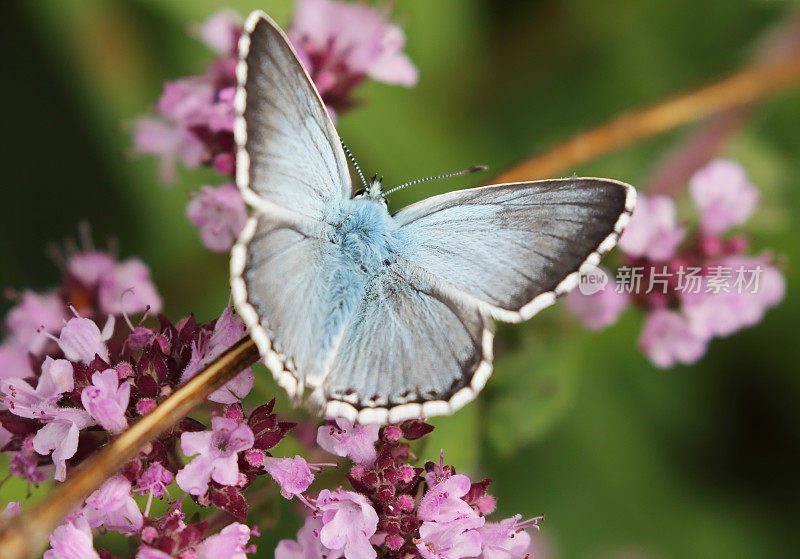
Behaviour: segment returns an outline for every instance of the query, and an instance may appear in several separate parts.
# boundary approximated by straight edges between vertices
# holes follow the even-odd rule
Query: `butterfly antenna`
[[[362,172],[362,171],[348,147],[344,142],[340,140],[342,146],[346,154],[352,163],[358,174],[362,182],[364,189],[368,189],[368,184]]]
[[[479,165],[455,172],[433,176],[414,180],[395,187],[385,192],[384,195],[388,195],[398,190],[420,183],[434,180],[445,179],[457,176],[469,174],[488,169],[488,166],[484,165]]]

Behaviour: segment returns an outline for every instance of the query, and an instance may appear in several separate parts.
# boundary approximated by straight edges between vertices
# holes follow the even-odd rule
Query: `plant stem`
[[[747,122],[754,112],[752,103],[736,107],[716,114],[665,154],[657,162],[644,190],[651,194],[658,194],[672,196],[686,186],[691,176],[715,156],[723,144]],[[754,64],[776,64],[800,52],[800,11],[791,17],[781,22],[766,32],[755,49]]]
[[[214,392],[242,371],[259,360],[259,353],[251,338],[245,337],[230,348],[215,361],[177,390],[156,408],[133,425],[119,437],[85,462],[71,474],[68,481],[55,488],[45,500],[8,522],[0,531],[0,548],[4,559],[21,559],[36,554],[52,532],[70,512],[81,506],[85,498],[136,456],[144,445],[169,429]]]
[[[599,156],[629,145],[635,141],[661,133],[705,117],[746,105],[782,89],[800,80],[800,53],[782,60],[751,66],[711,84],[644,108],[625,113],[589,131],[577,134],[569,140],[504,172],[497,177],[498,182],[514,182],[540,179],[571,171],[575,167]]]
[[[666,153],[657,163],[644,189],[650,195],[659,195],[674,196],[687,185],[690,178],[696,171],[711,160],[724,143],[729,138],[745,124],[753,113],[752,106],[741,106],[716,115]]]

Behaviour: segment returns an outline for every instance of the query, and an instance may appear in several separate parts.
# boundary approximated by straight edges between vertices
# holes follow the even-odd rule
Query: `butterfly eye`
[[[356,191],[354,195],[354,197],[364,196],[366,194],[366,190],[364,189],[359,189],[361,190]]]

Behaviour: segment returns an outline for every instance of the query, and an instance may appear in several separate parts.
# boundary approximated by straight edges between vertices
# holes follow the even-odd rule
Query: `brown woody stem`
[[[133,425],[119,437],[85,462],[71,474],[68,481],[58,486],[42,502],[8,522],[0,531],[0,548],[4,559],[22,559],[35,554],[42,547],[48,536],[70,512],[81,506],[86,497],[122,468],[127,462],[136,456],[144,445],[169,429],[193,409],[205,401],[207,397],[260,358],[257,348],[251,338],[245,337],[230,348],[215,361],[177,390],[156,408]]]
[[[746,105],[784,88],[800,80],[800,55],[796,54],[792,57],[766,64],[752,66],[711,84],[653,105],[617,116],[608,122],[589,131],[577,134],[571,139],[500,174],[497,182],[510,182],[525,181],[555,176],[606,153],[614,151],[630,144],[637,140],[652,136],[721,112]]]

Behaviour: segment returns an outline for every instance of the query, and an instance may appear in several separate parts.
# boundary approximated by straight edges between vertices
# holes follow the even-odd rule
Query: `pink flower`
[[[482,559],[510,559],[514,557],[522,558],[527,557],[531,542],[531,538],[524,528],[529,527],[538,527],[537,523],[540,517],[523,523],[519,522],[521,515],[517,515],[497,523],[487,523],[478,530],[482,538],[483,552]]]
[[[71,391],[74,387],[72,364],[65,360],[57,360],[47,357],[42,366],[42,372],[35,389],[22,379],[16,378],[7,379],[0,382],[0,388],[5,395],[3,402],[13,414],[46,422],[45,426],[38,430],[32,441],[33,448],[38,454],[45,455],[53,451],[52,458],[56,467],[55,479],[61,481],[65,480],[66,470],[66,460],[72,457],[77,450],[79,431],[93,424],[93,420],[85,411],[74,408],[63,408],[56,405],[62,394]]]
[[[270,475],[281,487],[281,493],[285,498],[290,499],[295,495],[300,495],[307,490],[314,479],[314,474],[312,473],[308,463],[301,456],[297,455],[293,458],[283,458],[265,457],[265,469]]]
[[[368,76],[379,81],[392,84],[399,84],[409,87],[417,82],[418,77],[416,68],[402,51],[405,41],[404,33],[400,27],[388,23],[385,15],[369,7],[339,1],[323,0],[299,0],[289,35],[295,47],[304,54],[304,62],[312,62],[307,66],[322,94],[337,86],[337,73]]]
[[[320,447],[337,456],[346,456],[358,464],[371,465],[375,462],[377,455],[375,444],[378,440],[379,426],[375,425],[355,425],[345,418],[335,418],[335,425],[324,425],[318,428],[316,441]]]
[[[13,475],[31,482],[37,484],[45,480],[47,476],[39,469],[38,464],[39,460],[33,446],[33,437],[27,437],[23,443],[20,451],[14,454],[9,463],[9,472]]]
[[[74,456],[77,451],[79,435],[79,431],[94,424],[92,418],[83,409],[69,408],[57,408],[53,415],[53,419],[37,432],[33,439],[33,448],[38,454],[47,455],[52,451],[52,459],[55,466],[54,480],[63,481],[66,476],[66,460]]]
[[[162,465],[160,461],[156,461],[151,464],[137,480],[137,487],[135,491],[140,493],[149,492],[156,498],[161,498],[167,491],[167,486],[173,482],[174,475]]]
[[[218,64],[212,66],[208,74],[196,79],[189,78],[165,83],[163,94],[156,106],[156,111],[164,117],[163,121],[144,116],[137,124],[134,135],[134,144],[137,151],[161,157],[161,177],[166,183],[174,180],[174,162],[179,157],[186,168],[194,168],[207,161],[212,161],[220,152],[227,153],[231,150],[234,111],[231,92],[222,93],[233,84],[233,64],[228,67]]]
[[[67,265],[67,269],[70,275],[85,285],[91,287],[98,285],[102,276],[109,270],[113,268],[115,261],[113,257],[108,253],[93,251],[74,254],[70,258]]]
[[[415,542],[419,551],[424,559],[458,559],[478,556],[481,552],[483,538],[478,530],[486,522],[483,517],[474,516],[462,518],[445,523],[435,522],[425,522],[419,527],[420,539]]]
[[[204,245],[212,251],[223,252],[230,250],[244,226],[247,216],[245,204],[237,187],[232,183],[226,183],[217,188],[206,186],[202,187],[200,193],[192,197],[186,209],[187,217],[192,224],[200,228],[200,235]]]
[[[214,72],[219,68],[212,67],[212,72],[200,78],[189,78],[165,83],[163,94],[157,105],[158,112],[168,119],[175,121],[178,125],[193,132],[203,128],[210,134],[222,133],[232,133],[234,116],[233,101],[233,76],[218,75]],[[231,83],[218,87],[217,81],[229,79]],[[184,165],[189,166],[196,166],[200,161],[192,165],[184,158]],[[197,134],[202,138],[203,134]],[[228,71],[224,68],[223,73]]]
[[[724,159],[716,159],[695,173],[689,181],[689,191],[701,214],[701,227],[707,233],[717,235],[734,226],[743,224],[752,214],[758,205],[759,195],[755,187],[749,182],[742,166],[732,160]]]
[[[97,288],[98,306],[103,313],[111,315],[120,315],[126,313],[137,313],[149,310],[160,313],[162,305],[161,299],[151,279],[149,270],[143,262],[134,258],[118,263],[109,253],[90,251],[71,255],[67,266],[70,275],[89,289]]]
[[[181,127],[174,123],[150,117],[141,117],[136,123],[134,130],[134,149],[140,153],[157,156],[160,160],[160,178],[166,185],[175,181],[175,163],[179,156],[181,161],[187,168],[193,168],[199,166],[202,160],[205,147],[202,141],[188,129]]]
[[[334,493],[324,488],[315,501],[324,526],[320,529],[320,541],[328,550],[337,551],[341,550],[348,559],[372,559],[376,558],[376,553],[369,540],[376,532],[378,520],[377,514],[367,498],[360,494],[338,489]]]
[[[677,224],[676,210],[673,200],[666,196],[648,196],[638,195],[637,204],[630,221],[619,241],[620,248],[627,254],[637,257],[645,257],[659,262],[669,260],[673,255],[677,247],[685,237],[685,230]]]
[[[109,319],[102,332],[93,320],[76,316],[70,319],[62,329],[59,337],[56,341],[68,360],[87,364],[94,360],[96,354],[104,361],[109,362],[109,353],[105,341],[111,338],[114,323],[113,319]]]
[[[181,375],[181,385],[186,382],[195,375],[204,367],[212,362],[233,344],[241,339],[246,333],[246,328],[242,320],[234,311],[232,307],[228,306],[217,321],[213,331],[207,342],[202,339],[192,346],[192,353],[188,364]],[[233,404],[238,402],[248,394],[254,385],[254,375],[249,367],[208,397],[210,401],[226,404]]]
[[[253,389],[255,377],[251,369],[247,369],[235,377],[221,388],[210,395],[208,399],[211,401],[224,404],[233,404],[242,400]],[[227,346],[226,349],[231,346]]]
[[[113,433],[118,433],[127,428],[128,424],[125,414],[129,401],[131,386],[128,382],[120,384],[116,369],[107,369],[102,372],[95,372],[92,376],[92,385],[85,387],[81,393],[81,401],[84,407],[95,420],[105,429]]]
[[[785,280],[782,274],[763,257],[731,256],[720,261],[718,266],[710,267],[696,291],[684,291],[680,293],[682,310],[689,320],[692,331],[698,336],[713,337],[725,337],[743,328],[753,326],[762,320],[767,310],[781,302],[785,294]],[[731,274],[720,287],[714,285],[714,276],[709,273],[714,270],[723,270]]]
[[[458,474],[450,476],[428,488],[420,503],[417,515],[420,519],[425,521],[448,522],[460,518],[477,515],[471,506],[462,499],[471,489],[471,480],[465,475]]]
[[[647,316],[640,340],[640,345],[642,349],[656,366],[663,368],[671,367],[677,363],[690,364],[696,362],[704,355],[708,342],[709,337],[697,335],[691,328],[689,321],[684,315],[673,311],[662,309],[657,309],[650,312]]]
[[[20,514],[22,502],[18,501],[13,501],[8,503],[0,514],[0,520],[4,521],[9,519]]]
[[[84,518],[80,517],[61,525],[48,537],[52,548],[46,551],[43,556],[44,559],[101,559],[93,546],[93,539],[90,526]]]
[[[616,322],[622,311],[629,305],[630,299],[629,294],[625,291],[619,292],[616,288],[616,283],[607,271],[601,268],[595,268],[592,273],[594,275],[601,274],[605,276],[607,283],[601,288],[593,293],[584,294],[582,288],[571,290],[565,300],[566,306],[591,330],[600,330]]]
[[[132,483],[119,473],[108,480],[96,491],[91,494],[86,500],[86,504],[82,512],[88,523],[92,527],[102,526],[109,530],[115,531],[125,534],[131,534],[141,529],[143,522],[143,516],[131,494]]]
[[[22,295],[18,304],[6,316],[5,323],[8,334],[7,342],[14,346],[24,350],[25,355],[29,352],[38,355],[45,349],[48,339],[43,333],[48,332],[57,332],[61,328],[65,314],[64,304],[56,293],[51,293],[40,295],[27,289]]]
[[[143,312],[149,310],[155,313],[161,312],[162,302],[157,290],[152,282],[149,270],[145,264],[137,259],[129,259],[121,263],[116,264],[104,272],[99,279],[98,302],[102,312],[112,315],[131,314]]]
[[[196,432],[184,432],[181,436],[181,451],[188,456],[199,455],[177,473],[176,480],[180,488],[193,495],[204,495],[211,479],[222,485],[235,485],[239,482],[238,453],[252,447],[254,442],[254,434],[247,425],[224,417],[212,417],[212,431]]]
[[[330,0],[300,0],[297,4],[295,16],[288,35],[299,57],[315,84],[332,118],[336,117],[336,112],[350,108],[353,104],[351,91],[367,77],[387,83],[413,86],[418,80],[417,70],[402,50],[405,40],[403,29],[389,23],[385,14],[366,6]]]
[[[5,319],[7,335],[5,340],[0,346],[0,378],[27,378],[35,374],[28,354],[40,355],[44,351],[50,337],[62,327],[65,313],[64,305],[55,293],[41,295],[29,290],[23,293],[18,304],[10,310]]]
[[[243,338],[247,332],[245,324],[236,312],[233,307],[229,305],[223,311],[219,318],[216,322],[211,336],[209,340],[208,349],[209,354],[214,354],[214,359],[226,349]]]
[[[235,55],[238,47],[237,42],[241,31],[242,25],[241,20],[235,12],[227,9],[221,9],[210,16],[201,26],[199,32],[199,38],[210,48],[215,51],[220,55],[227,56]]]
[[[48,356],[42,364],[42,372],[39,378],[35,389],[26,382],[20,378],[11,378],[0,381],[0,389],[5,394],[3,402],[13,414],[23,417],[45,421],[52,419],[57,410],[56,403],[63,393],[73,390],[74,386],[73,367],[69,361],[61,359],[55,360]]]
[[[173,555],[164,552],[154,548],[145,545],[139,547],[136,554],[135,559],[173,559]]]
[[[708,339],[715,337],[726,337],[743,328],[745,317],[739,315],[738,300],[746,297],[739,297],[734,293],[707,293],[702,291],[697,293],[689,292],[680,293],[681,301],[681,310],[687,318],[690,329],[694,335]],[[705,280],[701,285],[705,286],[707,282]],[[745,320],[750,323],[750,317]]]
[[[298,530],[297,541],[291,540],[281,540],[276,547],[274,555],[275,559],[324,559],[327,557],[331,559],[337,555],[331,555],[320,540],[320,531],[323,525],[321,520],[312,516],[307,516],[304,525]]]
[[[220,533],[210,536],[197,545],[195,549],[196,559],[217,559],[221,558],[232,559],[246,559],[246,554],[255,552],[254,545],[249,548],[245,548],[252,534],[253,535],[258,535],[257,529],[252,530],[246,525],[237,522],[229,525],[222,529]]]
[[[206,125],[212,133],[232,133],[235,117],[235,112],[233,104],[235,93],[235,87],[230,86],[220,89],[217,93],[217,98],[215,103],[210,107],[205,116],[206,120]]]

